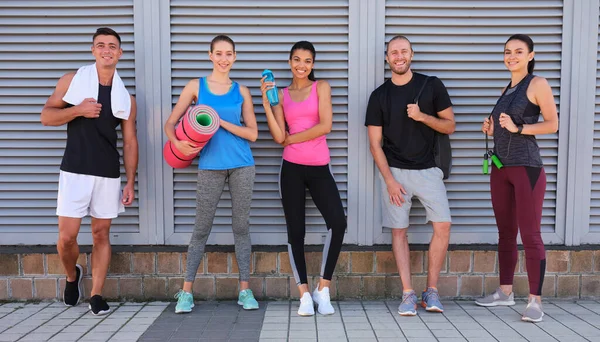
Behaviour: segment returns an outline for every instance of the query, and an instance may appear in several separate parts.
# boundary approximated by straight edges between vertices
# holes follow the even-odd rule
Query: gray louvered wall
[[[53,243],[57,230],[57,220],[55,213],[59,167],[66,143],[66,125],[59,127],[43,127],[40,122],[40,112],[60,77],[67,72],[76,71],[81,65],[92,64],[94,60],[90,50],[92,37],[97,27],[110,26],[122,36],[124,54],[118,65],[119,72],[130,92],[135,95],[133,49],[133,1],[99,1],[3,1],[0,5],[0,126],[0,223],[1,240],[13,243]],[[112,231],[116,233],[135,233],[139,231],[137,201],[120,217],[114,221]],[[87,218],[81,231],[89,231]],[[122,155],[122,143],[119,139],[119,147]],[[22,233],[29,233],[25,239]]]
[[[536,58],[535,74],[548,78],[558,106],[560,93],[562,25],[563,7],[562,1],[505,1],[501,2],[480,0],[458,1],[417,1],[387,0],[386,5],[385,33],[387,41],[396,34],[406,35],[412,41],[415,52],[412,70],[439,77],[447,88],[452,100],[457,124],[456,131],[451,137],[453,152],[453,168],[451,177],[446,182],[453,220],[453,232],[490,233],[486,238],[474,236],[474,242],[493,242],[497,231],[491,204],[489,185],[489,176],[482,175],[481,167],[484,150],[484,136],[481,130],[481,123],[491,111],[503,88],[510,80],[510,74],[503,64],[503,45],[508,37],[516,32],[530,35],[535,43]],[[542,221],[542,232],[555,232],[555,221],[558,139],[557,134],[538,136],[548,181]],[[422,231],[425,213],[420,203],[413,211],[410,222],[415,231]],[[386,79],[392,76],[386,66]]]
[[[600,233],[600,24],[598,30],[598,47],[596,77],[596,86],[594,132],[594,140],[591,193],[590,214],[590,224],[589,231],[591,232]]]
[[[228,34],[236,42],[237,58],[231,72],[231,79],[249,87],[253,96],[259,131],[259,139],[251,145],[256,164],[256,179],[250,216],[251,232],[255,233],[253,239],[262,242],[260,233],[270,234],[266,243],[286,243],[285,222],[278,189],[278,176],[280,168],[282,148],[273,141],[268,129],[260,95],[260,77],[262,70],[268,68],[273,70],[279,86],[289,85],[291,78],[288,62],[290,48],[296,41],[307,40],[313,43],[317,52],[315,69],[316,77],[326,79],[332,86],[333,117],[333,131],[327,136],[332,158],[332,167],[345,207],[347,195],[348,66],[348,0],[310,1],[211,1],[173,0],[171,4],[171,39],[172,101],[174,106],[185,84],[192,78],[209,75],[212,70],[212,64],[207,55],[211,39],[218,34]],[[194,223],[197,160],[192,166],[183,170],[174,170],[174,234],[191,232]],[[215,242],[228,241],[231,235],[231,207],[230,194],[225,190],[216,213],[211,241]],[[325,223],[312,201],[307,201],[307,240],[321,244],[321,232],[325,231]],[[219,232],[223,232],[226,240],[219,239]],[[311,232],[315,232],[315,237],[311,239]]]

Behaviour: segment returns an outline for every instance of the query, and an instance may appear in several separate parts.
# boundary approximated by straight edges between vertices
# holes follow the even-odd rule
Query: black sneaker
[[[106,301],[104,300],[102,296],[98,295],[93,295],[90,299],[89,309],[91,310],[93,315],[99,316],[104,315],[110,312],[110,308]]]
[[[78,304],[81,297],[82,292],[81,287],[83,273],[83,269],[81,265],[76,264],[76,280],[72,282],[66,281],[63,297],[64,304],[67,306],[74,306]]]

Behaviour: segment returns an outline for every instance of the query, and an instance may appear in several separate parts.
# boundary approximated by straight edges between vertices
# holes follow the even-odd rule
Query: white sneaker
[[[320,292],[317,286],[313,293],[313,300],[317,305],[318,312],[323,315],[330,315],[335,313],[334,309],[330,302],[330,298],[329,287],[324,287]]]
[[[309,292],[305,292],[303,296],[300,299],[300,305],[298,311],[298,315],[303,316],[310,316],[314,315],[314,305],[313,301]]]

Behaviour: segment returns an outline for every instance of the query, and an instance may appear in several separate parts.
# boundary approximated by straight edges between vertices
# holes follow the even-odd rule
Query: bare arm
[[[551,88],[546,79],[541,77],[535,77],[531,83],[533,87],[535,97],[533,102],[539,106],[544,120],[538,123],[523,125],[523,129],[521,134],[533,135],[542,134],[548,134],[557,132],[559,125],[559,121],[556,104],[555,103]]]
[[[196,94],[198,93],[199,82],[198,79],[193,79],[187,83],[182,92],[171,114],[167,120],[164,126],[164,130],[169,140],[173,143],[177,142],[178,140],[175,134],[175,126],[180,119],[185,113],[187,109],[196,98]]]
[[[531,82],[527,94],[528,98],[535,104],[539,105],[544,121],[533,124],[528,124],[524,125],[521,134],[531,135],[555,133],[558,129],[558,115],[552,92],[547,80],[541,77],[535,77]],[[513,122],[511,117],[505,113],[500,113],[499,125],[512,133],[518,133],[518,126]]]
[[[372,154],[375,162],[386,183],[390,180],[394,179],[385,155],[382,148],[382,126],[368,126],[368,133],[370,148]]]
[[[247,87],[243,86],[240,86],[240,91],[244,99],[242,107],[242,114],[244,122],[244,126],[239,126],[228,122],[223,120],[220,121],[221,127],[222,127],[233,134],[252,142],[256,141],[258,135],[258,131],[257,124],[252,101],[251,95]]]
[[[164,126],[165,133],[171,144],[176,146],[179,151],[186,155],[192,155],[197,153],[202,149],[187,141],[179,141],[176,136],[175,131],[175,126],[180,119],[185,113],[192,102],[196,99],[199,88],[199,79],[193,79],[185,86],[172,112]]]
[[[126,171],[127,183],[134,183],[135,179],[135,176],[138,164],[138,144],[136,124],[137,108],[135,98],[131,95],[131,111],[128,119],[121,122],[122,127],[124,154],[124,158],[123,156]]]
[[[123,138],[123,157],[125,166],[127,181],[126,185],[123,191],[123,197],[122,202],[126,205],[132,204],[134,197],[134,188],[136,172],[138,164],[138,144],[136,127],[137,107],[135,99],[132,95],[131,98],[131,109],[129,117],[127,120],[122,120],[121,122]]]
[[[382,126],[368,126],[368,133],[370,146],[370,150],[387,187],[390,202],[401,207],[405,200],[402,195],[406,195],[406,192],[402,185],[396,181],[392,174],[386,157],[381,146],[382,138]]]
[[[286,145],[291,144],[305,142],[330,133],[332,126],[332,112],[331,89],[329,83],[326,81],[317,81],[317,89],[319,105],[319,123],[309,129],[295,134],[289,135],[286,139]]]
[[[279,104],[272,107],[266,95],[267,90],[271,89],[273,86],[273,82],[264,82],[264,76],[261,80],[261,91],[263,95],[263,106],[265,110],[265,113],[269,130],[273,138],[276,143],[281,144],[285,141],[286,136],[285,125],[285,120],[283,110],[283,92],[280,90],[278,90],[279,98]]]
[[[438,117],[435,117],[427,114],[422,122],[431,128],[438,132],[445,134],[450,134],[454,133],[456,124],[455,123],[454,115],[452,107],[450,107],[437,113]]]
[[[53,93],[48,99],[42,110],[40,118],[41,123],[45,126],[61,126],[80,116],[84,116],[90,118],[95,118],[99,117],[101,105],[96,103],[94,99],[86,99],[80,104],[76,106],[65,108],[68,104],[62,100],[68,89],[75,74],[74,72],[72,73],[67,73],[60,78]]]
[[[438,132],[445,134],[452,134],[455,130],[455,122],[454,115],[452,107],[449,107],[437,113],[438,117],[426,114],[421,112],[417,104],[409,104],[407,110],[409,117],[416,121],[421,122],[431,128]]]

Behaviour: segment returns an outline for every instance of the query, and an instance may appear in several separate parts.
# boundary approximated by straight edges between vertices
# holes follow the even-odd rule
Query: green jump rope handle
[[[503,165],[496,155],[492,155],[491,157],[492,161],[497,168],[500,169],[504,166]]]
[[[484,158],[482,166],[483,174],[486,175],[488,174],[489,161],[488,160],[488,156],[487,152],[484,156]]]

